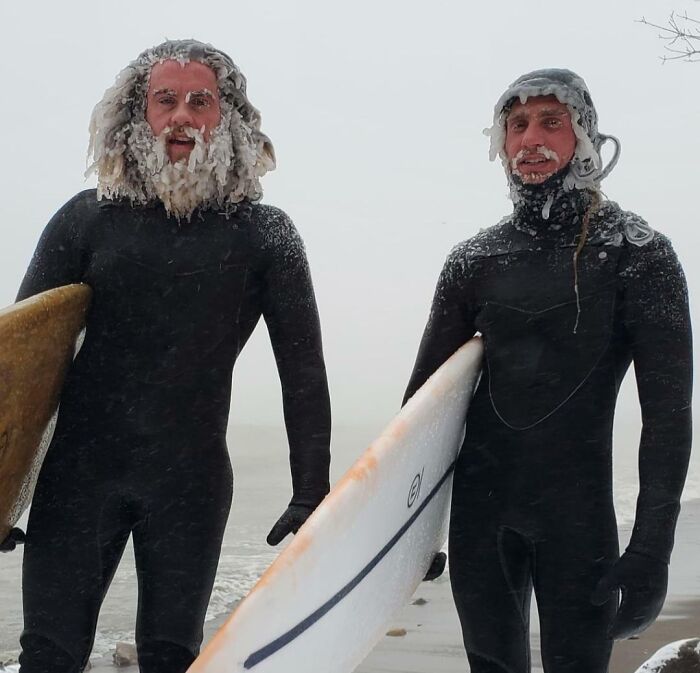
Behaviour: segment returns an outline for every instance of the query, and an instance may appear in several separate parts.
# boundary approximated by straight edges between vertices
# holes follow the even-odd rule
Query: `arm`
[[[635,250],[628,274],[625,308],[625,323],[630,338],[643,423],[639,452],[639,474],[640,486],[634,528],[628,549],[669,563],[677,517],[680,507],[680,498],[686,476],[691,445],[692,340],[686,283],[682,269],[668,239],[657,234],[654,240],[646,246]]]
[[[314,293],[303,243],[292,222],[282,211],[266,207],[263,214],[267,220],[261,228],[263,251],[265,262],[263,272],[263,314],[269,333],[281,381],[285,422],[289,442],[293,492],[290,507],[303,508],[297,511],[308,515],[320,502],[329,490],[330,438],[330,403],[322,347],[320,325]]]
[[[425,382],[452,354],[475,334],[476,330],[474,324],[475,314],[473,298],[468,279],[466,253],[463,246],[459,246],[450,253],[439,277],[428,320],[420,345],[416,361],[402,404],[406,403]]]
[[[49,289],[73,283],[82,282],[85,263],[85,253],[80,231],[87,215],[85,207],[89,201],[91,195],[94,200],[94,191],[79,193],[61,208],[50,220],[43,232],[21,285],[17,297],[19,301]]]
[[[627,638],[644,630],[654,621],[662,609],[667,589],[668,565],[672,548],[677,517],[690,454],[691,432],[692,344],[686,283],[682,270],[668,239],[657,234],[650,243],[630,251],[628,263],[622,274],[626,284],[623,315],[634,363],[643,424],[639,452],[639,474],[640,488],[633,531],[627,550],[600,582],[592,598],[594,603],[601,604],[622,591],[622,601],[610,629],[610,636],[616,639]]]

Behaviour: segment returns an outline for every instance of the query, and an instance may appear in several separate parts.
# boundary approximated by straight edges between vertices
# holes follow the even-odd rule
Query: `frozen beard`
[[[144,193],[149,200],[160,199],[168,213],[179,219],[190,219],[195,209],[200,206],[224,202],[226,196],[231,190],[228,184],[228,173],[234,157],[231,136],[227,132],[229,120],[223,118],[205,142],[202,130],[185,127],[181,129],[166,128],[156,138],[146,120],[133,123],[132,132],[127,143],[136,163],[136,169],[143,184]],[[171,162],[167,152],[167,143],[173,131],[193,139],[194,145],[187,159]]]
[[[545,181],[557,171],[553,171],[546,173],[534,172],[528,172],[528,167],[549,160],[554,160],[559,166],[560,162],[560,158],[556,152],[545,146],[538,146],[534,152],[521,149],[510,161],[510,172],[518,177],[524,182],[532,184],[539,184]]]

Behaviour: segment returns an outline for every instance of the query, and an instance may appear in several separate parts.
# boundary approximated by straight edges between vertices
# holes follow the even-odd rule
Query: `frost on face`
[[[145,200],[160,199],[169,213],[180,219],[190,217],[195,208],[204,203],[219,203],[225,201],[228,191],[228,170],[233,160],[233,150],[230,136],[224,131],[225,121],[212,131],[209,141],[205,141],[203,129],[184,128],[179,131],[194,140],[194,145],[187,160],[171,163],[167,153],[167,141],[174,129],[166,128],[158,137],[154,137],[148,123],[144,121],[134,125],[128,142],[130,150],[136,160]]]
[[[514,95],[523,105],[530,97],[554,95],[560,103],[565,104],[569,110],[573,130],[577,140],[574,155],[569,165],[569,170],[563,184],[565,190],[569,191],[575,189],[598,189],[602,179],[607,176],[615,165],[619,154],[619,142],[616,138],[598,133],[596,120],[592,109],[583,111],[576,106],[581,103],[566,86],[553,82],[545,86],[524,86],[514,91],[510,90],[499,100],[495,108],[492,127],[484,129],[483,133],[490,138],[489,158],[493,162],[498,156],[510,177],[512,170],[505,153],[506,121]],[[603,168],[600,153],[600,147],[606,140],[610,140],[616,144],[615,154],[607,166]],[[591,134],[596,140],[596,144],[591,139]]]
[[[542,160],[554,160],[558,166],[560,163],[560,157],[556,152],[544,146],[538,146],[533,153],[522,148],[510,161],[510,172],[524,181],[531,183],[539,183],[543,182],[553,175],[555,171],[548,173],[527,173],[522,169],[527,169],[528,164],[532,163],[536,163]],[[549,210],[553,202],[553,195],[551,195],[542,211],[542,215],[544,219],[548,219],[549,215]]]
[[[201,90],[187,92],[185,97],[185,101],[188,105],[192,100],[194,98],[204,98],[215,99],[214,93],[209,90],[205,88]]]
[[[98,179],[98,198],[117,199],[124,198],[136,205],[143,205],[155,199],[161,199],[168,210],[177,217],[189,217],[194,207],[202,205],[216,207],[225,211],[245,199],[256,202],[263,196],[259,178],[275,167],[274,150],[270,141],[260,130],[260,114],[247,99],[245,78],[228,56],[208,45],[191,40],[166,42],[143,53],[118,75],[114,85],[108,89],[91,116],[88,155],[94,158],[85,175],[96,172]],[[222,120],[207,143],[197,143],[197,129],[191,129],[196,145],[186,165],[169,166],[169,160],[145,120],[146,95],[152,65],[171,59],[184,65],[194,59],[210,67],[217,76]],[[173,192],[177,189],[184,189],[185,193],[179,196]],[[189,92],[188,97],[201,92]]]

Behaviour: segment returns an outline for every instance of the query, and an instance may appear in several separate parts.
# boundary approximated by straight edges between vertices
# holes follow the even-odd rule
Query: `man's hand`
[[[12,528],[4,540],[0,544],[0,552],[6,552],[13,551],[18,544],[23,544],[25,540],[25,534],[20,528]]]
[[[428,570],[422,581],[431,581],[436,579],[442,575],[446,565],[447,555],[443,552],[438,552],[434,557]]]
[[[276,546],[290,533],[296,533],[313,511],[314,508],[303,505],[289,505],[287,509],[278,520],[273,527],[267,537],[267,543],[272,546]]]
[[[609,600],[617,597],[617,591],[621,589],[622,599],[608,634],[612,639],[619,640],[629,638],[641,632],[652,624],[661,611],[666,595],[668,576],[667,564],[657,559],[636,552],[626,551],[598,584],[591,598],[592,604],[601,605]]]

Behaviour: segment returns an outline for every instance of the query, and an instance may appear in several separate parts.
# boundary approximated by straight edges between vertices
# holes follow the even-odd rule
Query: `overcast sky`
[[[600,115],[600,130],[621,137],[623,156],[604,186],[605,193],[670,236],[686,268],[696,315],[700,272],[697,255],[700,64],[660,64],[663,47],[653,30],[635,21],[643,16],[664,24],[672,10],[700,13],[700,3],[689,0],[555,2],[506,0],[496,3],[358,0],[351,3],[313,0],[106,3],[63,0],[59,3],[2,3],[3,49],[0,71],[3,93],[0,115],[5,159],[0,163],[0,250],[0,305],[11,303],[42,228],[56,209],[78,191],[95,183],[83,180],[89,112],[119,71],[143,49],[168,38],[196,37],[228,52],[248,77],[250,98],[263,114],[263,129],[276,145],[278,169],[264,179],[265,201],[285,209],[294,219],[306,242],[320,308],[336,422],[380,423],[389,419],[399,404],[414,358],[439,270],[450,247],[510,212],[501,165],[488,162],[488,142],[481,132],[491,121],[493,105],[508,83],[527,70],[543,67],[569,67],[585,77]],[[259,328],[238,364],[234,389],[234,418],[240,422],[281,422],[279,387],[265,330]],[[627,394],[621,417],[634,420],[633,399]]]

